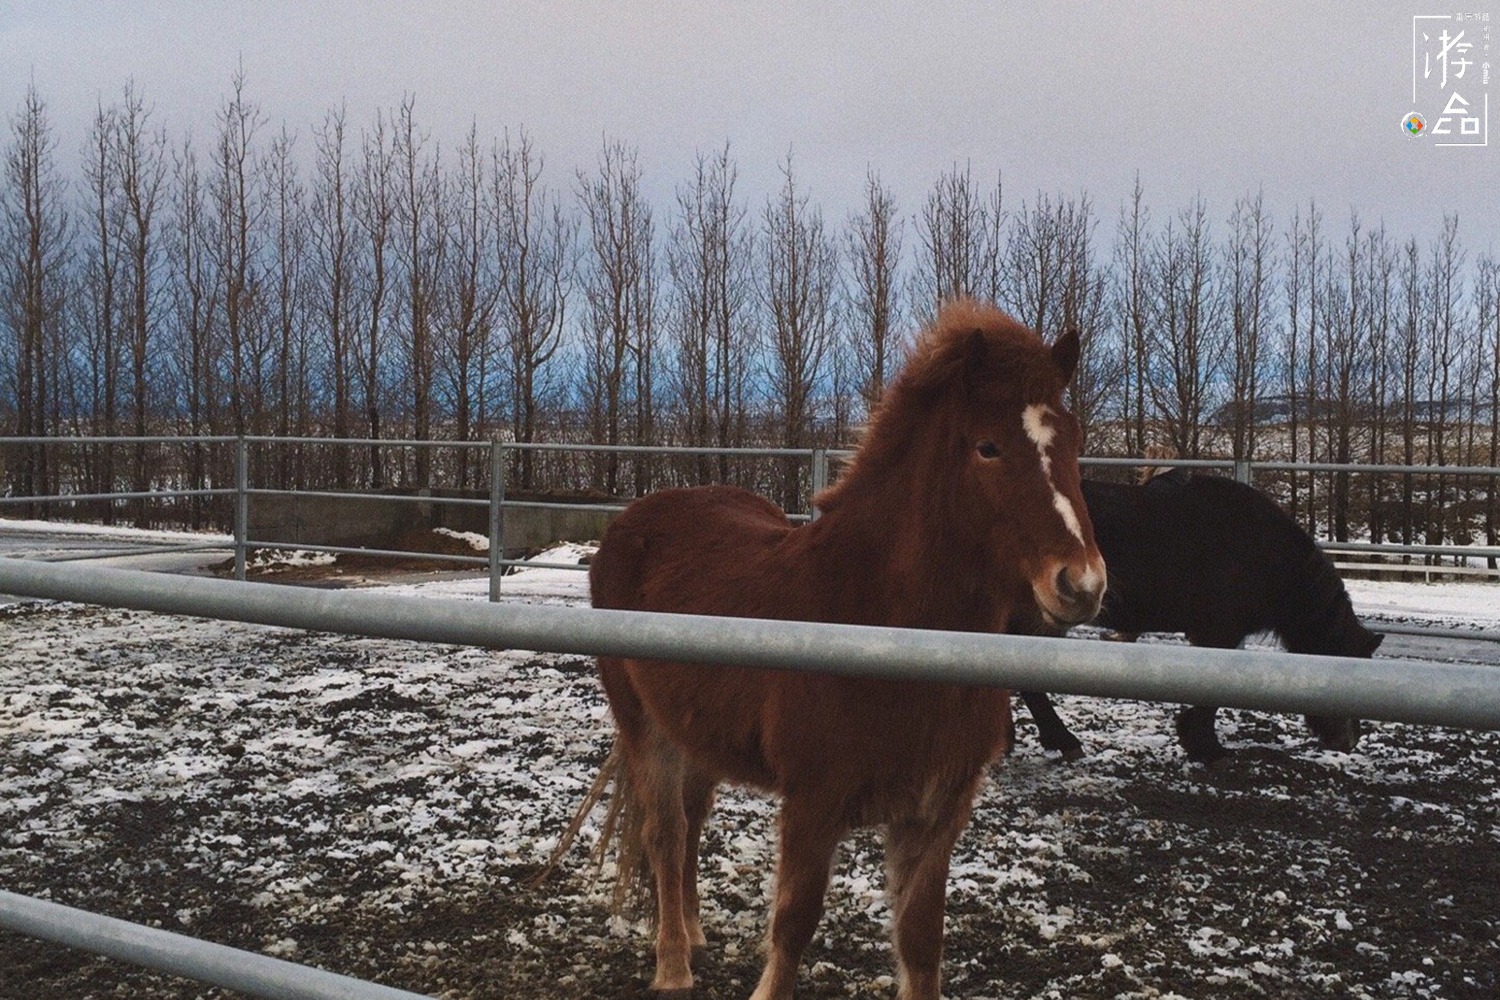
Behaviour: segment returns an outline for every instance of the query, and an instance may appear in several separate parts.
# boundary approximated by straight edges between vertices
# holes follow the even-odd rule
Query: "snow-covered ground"
[[[609,719],[588,659],[362,639],[79,606],[24,602],[0,610],[0,886],[447,998],[637,996],[651,966],[646,925],[608,914],[609,889],[578,846],[557,875],[538,889],[525,882],[550,851],[608,747]],[[1089,752],[1071,765],[1041,751],[1022,709],[1019,745],[983,793],[950,875],[946,995],[956,998],[1487,998],[1500,997],[1500,738],[1490,734],[1375,723],[1352,755],[1319,750],[1298,719],[1245,712],[1221,712],[1220,734],[1237,755],[1215,771],[1186,765],[1171,733],[1172,705],[1059,697],[1058,707]],[[720,798],[704,848],[705,919],[715,952],[700,978],[701,997],[745,997],[754,983],[774,854],[774,806],[732,789]],[[893,996],[878,837],[864,832],[847,843],[829,894],[829,913],[804,965],[798,997]],[[219,994],[103,960],[0,933],[0,998],[195,997]],[[1351,583],[1360,611],[1419,624],[1500,626],[1500,586],[1480,584]],[[584,603],[585,574],[535,568],[504,578],[507,602]],[[444,574],[388,589],[435,598],[485,599],[485,579]],[[1448,660],[1491,656],[1492,644],[1452,641],[1431,648]],[[573,546],[538,561],[575,562],[586,550]]]

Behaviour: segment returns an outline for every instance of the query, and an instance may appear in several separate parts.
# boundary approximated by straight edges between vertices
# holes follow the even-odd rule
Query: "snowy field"
[[[609,719],[588,659],[359,639],[71,605],[26,602],[0,606],[0,886],[448,999],[639,996],[651,968],[646,925],[608,914],[608,891],[580,846],[540,889],[525,883],[551,849],[608,747]],[[1378,722],[1352,755],[1319,750],[1297,718],[1221,712],[1220,734],[1236,756],[1214,771],[1187,765],[1171,736],[1172,705],[1064,698],[1057,705],[1089,753],[1072,764],[1040,751],[1022,708],[1019,745],[982,794],[950,877],[946,995],[955,998],[1486,998],[1500,997],[1500,737]],[[705,843],[705,921],[715,953],[699,978],[701,997],[746,997],[754,981],[773,856],[774,811],[767,802],[732,791],[722,796]],[[822,929],[805,962],[798,997],[893,997],[878,838],[862,832],[842,852]],[[105,960],[0,933],[0,998],[182,998],[226,995]],[[1500,588],[1490,584],[1352,584],[1361,613],[1420,624],[1500,628]],[[505,579],[506,601],[585,604],[584,574],[532,569]],[[445,574],[382,591],[482,601],[486,581]],[[1495,663],[1495,644],[1425,641],[1422,656]],[[567,548],[541,558],[566,563],[581,553]]]

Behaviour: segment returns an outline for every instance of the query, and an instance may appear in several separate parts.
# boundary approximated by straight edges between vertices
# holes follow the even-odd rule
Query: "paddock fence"
[[[399,597],[368,590],[328,591],[90,566],[0,559],[0,593],[324,632],[503,649],[658,659],[869,677],[913,679],[1118,698],[1157,700],[1493,730],[1500,729],[1500,672],[1491,666],[1388,659],[1359,661],[1256,650],[1223,650],[1075,641],[1032,637]],[[412,1000],[410,994],[9,893],[0,893],[0,927],[273,1000]]]
[[[55,560],[105,558],[123,554],[231,550],[234,579],[246,580],[248,553],[259,550],[289,549],[340,556],[423,560],[487,572],[490,601],[499,601],[505,573],[519,567],[583,571],[585,566],[506,557],[505,549],[493,540],[506,538],[506,512],[557,510],[611,515],[624,509],[625,502],[556,502],[508,495],[508,469],[527,456],[570,456],[582,462],[614,461],[629,457],[674,463],[710,461],[714,468],[696,473],[763,485],[789,463],[806,468],[794,478],[801,487],[795,503],[786,503],[792,521],[805,522],[818,516],[812,498],[829,483],[838,464],[854,453],[835,449],[738,448],[553,443],[251,436],[0,437],[0,451],[44,447],[93,450],[89,460],[75,459],[77,470],[71,480],[83,484],[101,466],[116,467],[101,457],[116,449],[131,448],[136,464],[144,468],[143,448],[177,449],[178,457],[149,489],[0,496],[0,514],[20,508],[50,516],[62,508],[112,512],[120,504],[134,505],[138,524],[145,521],[146,504],[178,504],[177,516],[187,519],[205,516],[202,508],[181,506],[213,501],[227,511],[229,539],[49,557]],[[250,508],[256,497],[269,502],[291,498],[456,508],[485,513],[483,527],[490,544],[484,555],[331,544],[272,537],[250,537]],[[1319,538],[1317,542],[1343,573],[1500,580],[1500,545],[1395,543]],[[418,454],[446,453],[448,470],[460,484],[480,483],[483,497],[446,495],[431,488],[378,492],[367,489],[298,489],[263,485],[254,470],[267,479],[286,479],[291,468],[347,465],[350,455],[364,452],[369,464],[382,452],[396,452],[408,466]],[[1165,460],[1169,466],[1218,472],[1255,486],[1274,476],[1365,476],[1384,477],[1485,481],[1489,487],[1484,501],[1493,505],[1500,482],[1500,467],[1473,466],[1350,464],[1216,459]],[[1500,640],[1499,633],[1372,622],[1376,630],[1405,634]],[[1138,458],[1082,457],[1083,467],[1106,470],[1135,469],[1144,463]],[[759,461],[776,467],[746,476],[729,471]],[[201,487],[181,488],[188,479],[210,483]]]

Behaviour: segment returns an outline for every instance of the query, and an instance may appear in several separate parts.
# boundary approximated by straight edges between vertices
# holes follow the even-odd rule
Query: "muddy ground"
[[[608,891],[579,847],[550,884],[527,888],[608,747],[608,719],[588,660],[337,637],[76,606],[40,604],[0,608],[0,887],[449,999],[640,996],[650,971],[646,926],[608,913]],[[1022,709],[1018,751],[997,767],[958,850],[950,883],[945,993],[952,998],[1186,998],[1431,997],[1494,1000],[1500,984],[1500,737],[1376,723],[1353,755],[1318,750],[1298,719],[1230,711],[1219,726],[1235,757],[1214,771],[1187,764],[1170,736],[1172,706],[1060,697],[1059,710],[1088,746],[1087,759],[1067,764],[1039,749]],[[705,862],[705,919],[715,952],[700,977],[699,997],[746,997],[756,979],[775,816],[765,801],[730,792],[711,819]],[[863,832],[843,850],[823,927],[802,968],[799,998],[893,997],[878,837]],[[224,993],[0,932],[0,999],[211,998]]]

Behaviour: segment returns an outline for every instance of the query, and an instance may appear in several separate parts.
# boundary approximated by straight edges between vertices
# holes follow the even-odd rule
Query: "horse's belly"
[[[845,812],[852,825],[869,825],[950,808],[954,797],[970,794],[978,778],[1009,743],[1009,694],[997,690],[842,678],[741,668],[628,661],[633,687],[649,719],[701,770],[718,779],[778,793],[815,788]]]
[[[638,695],[652,723],[689,757],[695,766],[722,780],[769,790],[776,788],[776,775],[765,759],[762,728],[764,676],[767,672],[743,668],[631,661],[628,667]]]

